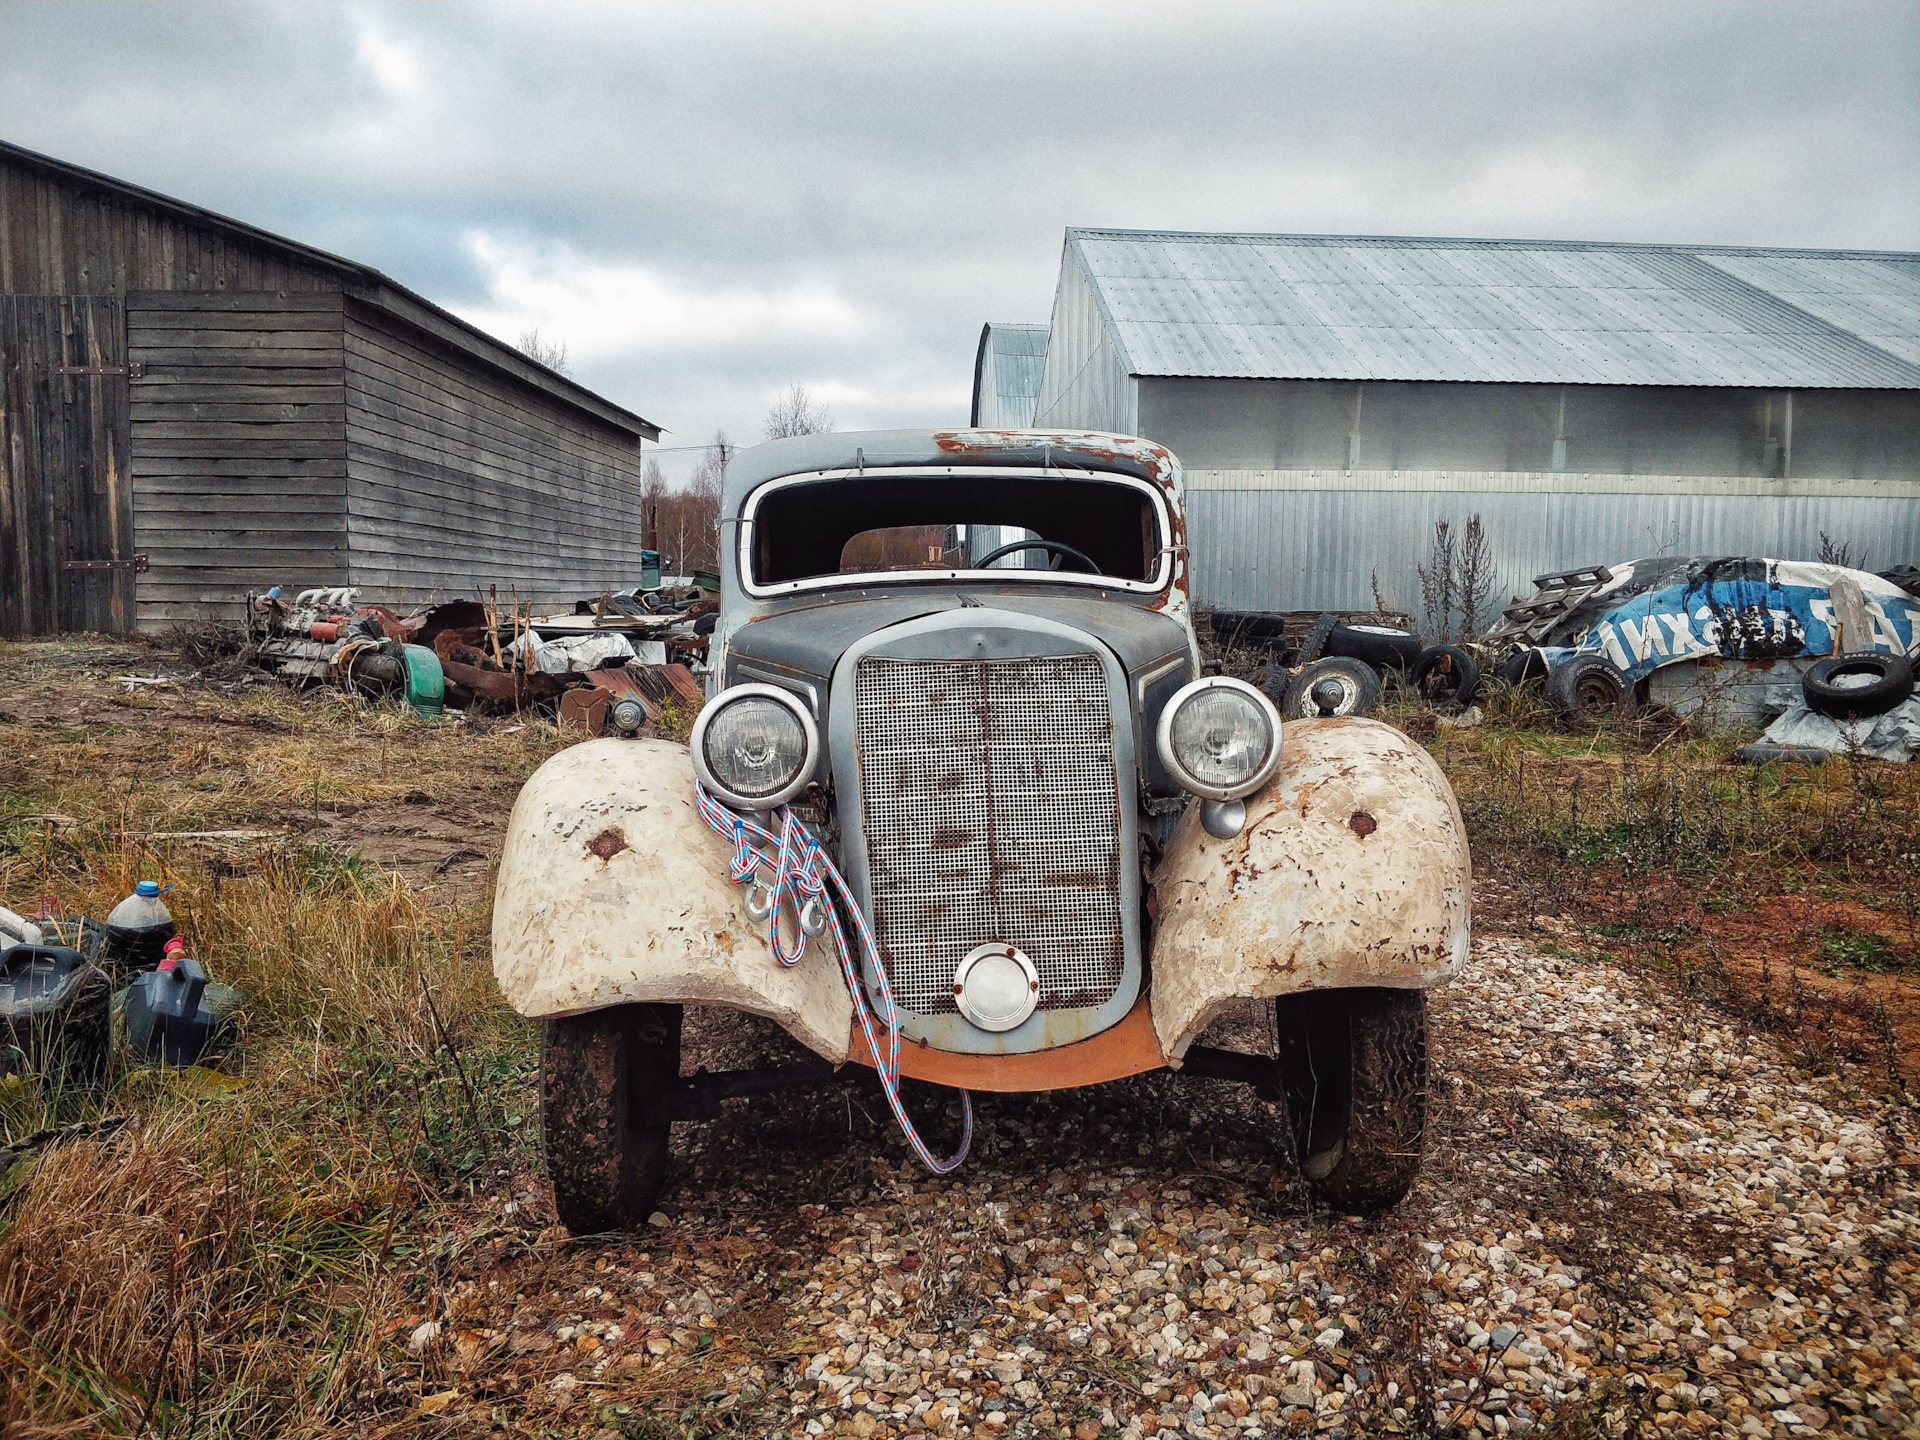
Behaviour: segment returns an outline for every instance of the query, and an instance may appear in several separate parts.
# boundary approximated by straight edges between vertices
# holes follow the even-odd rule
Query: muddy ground
[[[1289,1172],[1276,1113],[1241,1088],[1161,1074],[1055,1096],[975,1098],[977,1137],[965,1167],[935,1178],[912,1161],[867,1075],[751,1105],[676,1131],[674,1172],[655,1222],[634,1238],[579,1242],[556,1227],[531,1147],[445,1191],[428,1230],[388,1238],[406,1285],[325,1432],[376,1437],[509,1434],[638,1437],[804,1434],[1094,1436],[1644,1434],[1918,1436],[1920,1137],[1899,1074],[1918,1047],[1901,1034],[1823,1049],[1817,998],[1791,1023],[1719,1004],[1679,974],[1599,958],[1589,925],[1487,866],[1473,968],[1432,1000],[1431,1133],[1423,1181],[1399,1209],[1364,1220],[1320,1211]],[[232,676],[195,681],[178,656],[144,647],[61,644],[0,652],[0,789],[33,795],[44,828],[111,824],[114,799],[141,816],[136,844],[159,863],[244,866],[276,834],[329,839],[452,904],[481,904],[514,792],[557,739],[539,726],[495,720],[418,730],[324,696],[297,697]],[[1859,978],[1821,976],[1794,914],[1761,903],[1727,933],[1728,963],[1790,967],[1809,996]],[[692,1020],[686,1067],[782,1053],[785,1038],[727,1016]],[[909,1098],[936,1148],[958,1133],[953,1097],[921,1089]],[[1875,976],[1909,1017],[1913,980]]]

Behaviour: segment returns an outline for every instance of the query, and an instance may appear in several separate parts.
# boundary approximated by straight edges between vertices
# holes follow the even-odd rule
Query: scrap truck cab
[[[1387,725],[1354,717],[1286,723],[1251,685],[1203,673],[1191,618],[1181,472],[1170,452],[1142,439],[1075,432],[961,430],[833,434],[770,442],[729,464],[720,513],[721,601],[707,698],[689,746],[656,739],[594,739],[558,753],[529,780],[515,805],[499,874],[492,941],[497,981],[516,1010],[545,1023],[540,1077],[547,1162],[561,1220],[578,1233],[644,1223],[662,1187],[672,1122],[716,1113],[718,1099],[805,1078],[809,1068],[681,1076],[682,1007],[723,1006],[773,1019],[824,1063],[873,1065],[915,1150],[942,1170],[898,1100],[902,1076],[962,1090],[1035,1091],[1088,1085],[1164,1067],[1252,1083],[1275,1105],[1274,1143],[1330,1203],[1361,1211],[1397,1202],[1417,1176],[1425,1124],[1426,990],[1455,975],[1468,956],[1470,869],[1462,821],[1445,777],[1421,747]],[[1194,1043],[1224,1007],[1250,1000],[1272,1006],[1273,1055],[1243,1054]]]

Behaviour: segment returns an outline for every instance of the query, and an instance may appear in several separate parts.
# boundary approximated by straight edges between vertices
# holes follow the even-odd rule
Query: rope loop
[[[963,1133],[957,1151],[947,1160],[937,1159],[920,1137],[901,1102],[899,1057],[902,1026],[878,946],[851,890],[826,851],[787,805],[777,811],[778,834],[724,805],[696,781],[694,798],[700,814],[714,831],[734,847],[728,870],[734,883],[745,884],[766,897],[761,903],[750,893],[748,911],[757,918],[764,902],[769,947],[778,964],[791,969],[804,957],[809,937],[830,928],[852,1004],[887,1101],[911,1148],[934,1174],[949,1173],[965,1161],[974,1130],[970,1096],[962,1091]],[[842,921],[843,911],[857,931],[862,956],[874,977],[879,1020],[886,1034],[884,1049],[879,1041],[874,1014]],[[780,935],[780,914],[783,900],[794,911],[796,940],[790,951]]]

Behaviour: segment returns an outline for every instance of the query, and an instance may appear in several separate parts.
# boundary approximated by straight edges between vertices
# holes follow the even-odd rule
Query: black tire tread
[[[1295,662],[1297,666],[1304,666],[1320,659],[1325,655],[1328,641],[1339,622],[1337,616],[1330,613],[1322,613],[1316,618],[1302,642]]]
[[[1318,1198],[1343,1211],[1368,1214],[1401,1201],[1418,1178],[1425,1138],[1428,1075],[1425,994],[1421,991],[1371,987],[1305,993],[1276,1000],[1276,1024],[1280,1042],[1279,1065],[1297,1159],[1305,1166],[1336,1151],[1338,1156],[1322,1174],[1307,1177]]]
[[[1808,707],[1816,713],[1842,720],[1877,716],[1903,703],[1914,691],[1913,667],[1905,656],[1893,652],[1873,651],[1831,657],[1818,661],[1802,675],[1802,691]],[[1830,684],[1832,674],[1875,662],[1884,672],[1881,679],[1870,685],[1853,689]]]
[[[670,1125],[644,1125],[639,1119],[650,1097],[678,1077],[682,1012],[678,1005],[631,1004],[545,1021],[542,1031],[540,1086],[544,1154],[560,1222],[576,1236],[640,1228],[653,1212],[666,1175]]]
[[[1441,645],[1424,650],[1411,671],[1410,682],[1430,700],[1441,700],[1464,708],[1472,703],[1480,688],[1481,674],[1477,663],[1469,651],[1457,646]],[[1436,695],[1428,683],[1441,669],[1442,664],[1449,664],[1455,680],[1451,690],[1443,696]]]

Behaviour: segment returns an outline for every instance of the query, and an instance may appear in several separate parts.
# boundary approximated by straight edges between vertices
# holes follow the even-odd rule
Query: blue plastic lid
[[[158,882],[151,880],[140,880],[136,886],[136,894],[142,897],[157,897],[160,893],[160,886]]]

